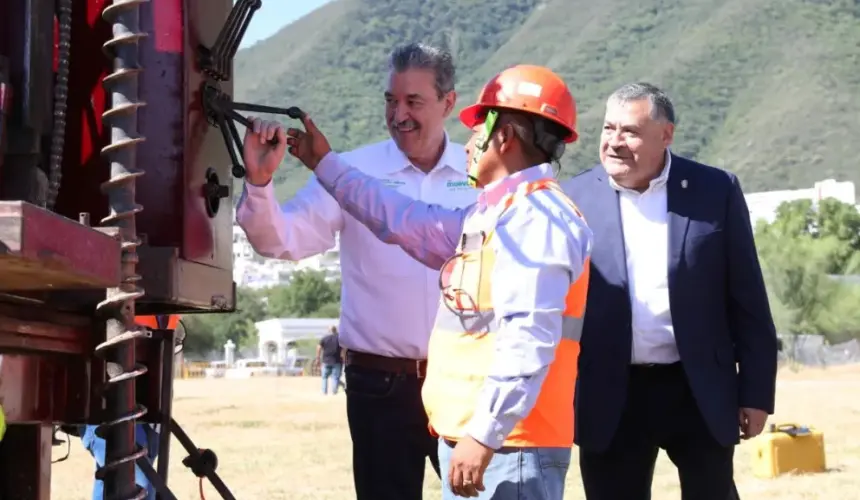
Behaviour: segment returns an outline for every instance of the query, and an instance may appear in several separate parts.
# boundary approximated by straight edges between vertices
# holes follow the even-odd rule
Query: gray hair
[[[437,94],[440,99],[446,94],[454,90],[455,76],[455,69],[452,55],[446,50],[420,43],[412,43],[394,48],[389,61],[389,68],[397,72],[401,72],[411,69],[427,69],[432,70],[435,76],[435,85]]]
[[[677,122],[673,103],[667,94],[657,87],[649,83],[641,82],[637,83],[629,83],[624,85],[611,94],[608,101],[625,102],[637,101],[643,99],[647,99],[651,105],[651,117],[656,120],[665,120],[673,124]]]

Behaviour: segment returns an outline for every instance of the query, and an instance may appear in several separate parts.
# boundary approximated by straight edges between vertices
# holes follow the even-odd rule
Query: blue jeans
[[[105,440],[95,434],[96,425],[87,425],[82,435],[82,444],[92,455],[100,468],[105,462]],[[136,443],[140,446],[148,447],[150,464],[154,462],[158,454],[159,434],[150,426],[146,424],[137,424],[135,433]],[[151,485],[141,469],[135,465],[135,483],[148,491],[147,500],[155,500],[156,496],[155,487]],[[94,486],[92,500],[104,500],[104,486],[102,480],[96,480]]]
[[[328,388],[332,385],[332,394],[337,394],[341,379],[343,365],[339,363],[333,364],[324,364],[321,365],[322,389],[323,394],[328,394]]]
[[[483,476],[485,491],[479,493],[477,500],[562,500],[564,496],[565,479],[571,460],[571,448],[502,448],[494,454]],[[442,480],[442,500],[462,500],[453,494],[448,483],[448,474],[453,447],[440,438],[439,443],[439,456]]]

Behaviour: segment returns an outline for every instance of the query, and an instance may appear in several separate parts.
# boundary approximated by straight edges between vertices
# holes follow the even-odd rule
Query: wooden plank
[[[90,355],[95,345],[92,335],[92,319],[31,306],[6,304],[0,303],[0,352],[31,352],[82,355]]]
[[[91,371],[90,367],[95,343],[99,341],[98,329],[103,327],[101,323],[95,323],[91,317],[66,313],[32,305],[8,303],[0,303],[0,402],[5,410],[7,423],[45,423],[63,421],[82,421],[90,411]]]
[[[0,396],[6,416],[7,423],[20,424],[67,422],[78,423],[86,421],[91,410],[91,392],[94,388],[91,384],[91,375],[89,359],[84,357],[4,354],[0,368],[3,378],[0,388]]]
[[[117,287],[120,280],[120,242],[110,235],[39,207],[20,201],[1,201],[0,206],[0,290],[55,290]]]

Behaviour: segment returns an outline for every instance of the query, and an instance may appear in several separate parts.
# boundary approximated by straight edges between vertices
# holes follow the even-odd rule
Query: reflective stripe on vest
[[[174,330],[177,328],[180,317],[179,315],[160,315],[156,316],[137,316],[134,321],[141,326],[145,326],[151,329],[163,329]],[[164,320],[166,317],[166,325]]]
[[[440,278],[442,298],[429,345],[427,375],[422,391],[422,396],[432,432],[448,439],[456,440],[462,437],[493,361],[495,337],[499,324],[492,307],[489,285],[496,256],[490,245],[494,230],[486,234],[465,235],[462,240],[463,250],[443,266]],[[502,444],[507,447],[569,447],[573,445],[574,419],[574,396],[581,335],[589,277],[589,259],[586,259],[582,273],[568,290],[563,315],[562,338],[534,406],[529,415],[518,423]],[[551,178],[525,184],[503,202],[502,212],[518,200],[538,190],[551,189],[559,194],[581,218],[581,213]]]

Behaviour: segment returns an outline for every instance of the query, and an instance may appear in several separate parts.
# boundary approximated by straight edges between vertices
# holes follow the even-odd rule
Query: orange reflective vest
[[[455,442],[464,435],[492,362],[495,336],[498,332],[498,320],[494,317],[490,283],[495,254],[489,243],[494,235],[494,227],[487,235],[479,234],[481,241],[469,248],[469,234],[464,230],[463,249],[443,266],[440,278],[442,297],[434,328],[430,338],[426,379],[422,391],[422,397],[432,432]],[[504,441],[503,447],[569,447],[573,445],[574,421],[574,396],[582,326],[589,280],[589,259],[586,259],[582,273],[568,289],[564,313],[562,337],[532,411],[518,423]],[[518,200],[538,190],[553,189],[561,195],[581,218],[581,214],[552,178],[522,184],[517,191],[502,201],[502,213]]]
[[[145,326],[151,329],[162,329],[175,330],[178,325],[180,317],[179,315],[163,315],[167,317],[167,323],[163,326],[159,324],[158,316],[135,316],[135,322],[141,326]]]

